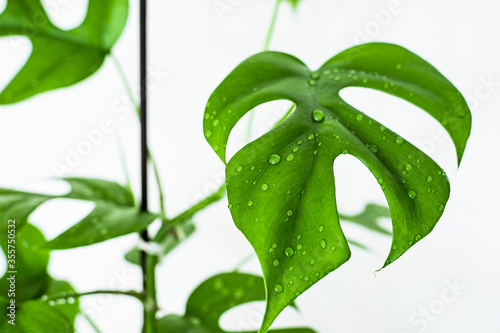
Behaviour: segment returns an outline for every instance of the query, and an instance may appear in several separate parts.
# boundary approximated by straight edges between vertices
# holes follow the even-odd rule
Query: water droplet
[[[280,293],[282,293],[284,289],[282,285],[280,284],[276,284],[274,288],[275,292]]]
[[[300,140],[296,143],[299,145],[300,145],[304,142],[301,140]]]
[[[377,153],[378,151],[379,150],[377,145],[372,144],[370,145],[369,146],[369,147],[372,152]]]
[[[212,123],[213,126],[215,127],[219,125],[219,120],[218,119],[214,119]]]
[[[314,134],[309,134],[307,138],[309,141],[315,140],[313,139],[315,138]]]
[[[365,117],[361,114],[359,114],[356,116],[356,120],[359,122],[363,120],[364,118]]]
[[[221,148],[217,145],[214,145],[213,148],[215,152],[216,150],[216,152]]]
[[[228,207],[230,209],[232,209],[233,205],[231,204],[229,204]]]
[[[444,211],[445,206],[443,205],[439,205],[438,208],[439,211],[442,212]]]
[[[213,285],[215,290],[219,290],[223,289],[224,285],[224,281],[220,278],[216,278]]]
[[[325,225],[320,225],[318,230],[320,231],[318,232],[323,232],[325,227],[323,226]]]
[[[301,235],[297,235],[296,239],[297,237],[297,240],[299,240],[303,237]]]
[[[310,278],[306,276],[305,278],[304,276],[304,279],[307,283],[310,279]]]
[[[235,169],[239,172],[241,172],[243,169],[243,167],[241,166],[239,166]]]
[[[273,249],[276,249],[277,248],[277,244],[275,243],[273,243],[272,246]]]
[[[347,149],[343,149],[343,153],[342,151],[343,154],[348,154],[348,150]]]
[[[287,160],[288,162],[293,160],[295,156],[293,154],[289,154],[286,158],[286,162]]]
[[[286,215],[287,213],[287,216],[291,217],[293,215],[293,211],[291,210],[287,210]]]
[[[278,259],[274,259],[273,262],[273,266],[277,267],[281,264],[280,263]]]
[[[379,185],[382,185],[384,182],[383,178],[379,178],[381,177],[377,178],[377,181]]]
[[[396,66],[396,69],[400,70],[402,67],[402,65],[398,63]]]
[[[411,199],[415,199],[417,195],[415,191],[410,191],[409,190],[408,195],[410,198]]]
[[[334,78],[335,81],[339,81],[341,78],[341,76],[340,75],[336,75]]]
[[[253,201],[248,201],[247,205],[250,207],[253,206],[254,202],[253,204]]]
[[[433,178],[430,176],[427,177],[427,182],[432,182]]]
[[[393,245],[392,247],[392,251],[393,249],[394,251],[398,249],[398,246],[397,245]]]
[[[321,248],[326,249],[327,245],[327,244],[326,240],[322,239],[320,242],[320,244]]]
[[[278,164],[281,160],[281,157],[277,154],[271,154],[268,159],[269,164],[274,165]]]
[[[318,110],[314,110],[312,114],[313,120],[316,122],[320,122],[324,120],[324,112],[322,110],[316,109]]]
[[[261,188],[263,191],[267,191],[269,188],[268,184],[262,184]]]
[[[294,253],[294,250],[290,247],[286,247],[284,250],[284,252],[285,256],[289,258],[292,257],[293,257]]]
[[[334,245],[333,244],[330,248],[331,251],[334,252],[336,251],[337,247]]]
[[[317,80],[320,76],[321,75],[317,72],[314,72],[310,74],[310,77],[313,79]]]
[[[269,253],[273,253],[274,251],[274,249],[272,247],[268,249]]]
[[[405,170],[409,172],[410,171],[414,168],[413,167],[411,164],[406,164],[404,168]]]
[[[298,251],[302,250],[303,246],[302,244],[298,244],[296,248],[297,248]]]
[[[315,260],[313,258],[311,261],[310,259],[310,264],[313,265],[315,264]]]
[[[317,82],[315,80],[311,79],[309,80],[308,81],[309,85],[314,86],[315,86]]]
[[[398,136],[397,138],[396,136],[395,143],[398,144],[402,144],[404,140],[403,138]]]
[[[212,135],[213,134],[211,130],[207,130],[205,133],[205,136],[208,138],[210,138]]]
[[[422,236],[419,234],[418,233],[415,237],[415,241],[418,241],[422,239]]]

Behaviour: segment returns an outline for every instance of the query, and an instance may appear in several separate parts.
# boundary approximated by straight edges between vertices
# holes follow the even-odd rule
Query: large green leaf
[[[219,326],[220,317],[227,311],[239,305],[255,301],[264,301],[266,296],[264,282],[262,278],[254,275],[236,272],[219,274],[208,279],[198,286],[192,293],[187,302],[185,315],[183,317],[175,315],[169,315],[158,320],[158,332],[181,333],[222,333],[226,332]],[[278,333],[314,333],[314,330],[307,328],[291,328],[289,329],[277,329],[271,331]]]
[[[432,230],[442,214],[449,195],[450,187],[446,175],[433,160],[397,134],[343,101],[339,94],[342,89],[353,86],[372,88],[400,97],[420,107],[440,122],[447,130],[455,144],[459,162],[462,157],[471,127],[471,114],[464,99],[458,90],[431,65],[406,49],[391,44],[373,43],[351,48],[330,59],[317,71],[311,71],[295,57],[283,53],[265,52],[251,57],[235,68],[210,97],[204,117],[204,129],[207,140],[222,160],[226,161],[226,145],[231,130],[241,117],[259,104],[275,100],[290,100],[297,106],[295,111],[283,122],[268,133],[243,148],[227,163],[226,172],[229,206],[236,225],[251,243],[260,260],[267,288],[267,308],[261,332],[265,332],[282,309],[313,284],[337,268],[349,259],[350,251],[340,225],[336,204],[333,163],[338,155],[350,154],[361,160],[374,175],[384,192],[391,211],[393,227],[393,242],[384,267],[395,260]]]
[[[71,185],[71,191],[66,195],[49,195],[24,192],[7,189],[0,189],[0,215],[3,219],[0,224],[5,231],[7,219],[16,219],[19,228],[26,223],[28,217],[40,204],[52,199],[61,198],[91,201],[95,203],[94,209],[85,217],[75,225],[44,246],[52,249],[61,249],[78,247],[92,244],[131,233],[143,230],[156,218],[155,214],[140,212],[135,205],[133,196],[129,189],[116,183],[97,179],[68,178],[63,179]]]
[[[6,9],[0,16],[0,36],[26,36],[31,40],[33,47],[32,53],[25,65],[0,94],[0,104],[6,104],[18,102],[46,91],[71,85],[83,80],[99,69],[105,58],[120,35],[126,23],[128,12],[128,0],[90,0],[86,17],[81,25],[68,31],[62,30],[52,24],[43,7],[40,0],[8,0]]]

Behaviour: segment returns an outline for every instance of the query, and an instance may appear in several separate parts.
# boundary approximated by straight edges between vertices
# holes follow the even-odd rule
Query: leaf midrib
[[[55,27],[48,30],[39,30],[35,36],[31,37],[26,34],[22,32],[22,25],[10,25],[2,25],[0,28],[0,33],[7,37],[10,36],[20,36],[29,38],[33,42],[37,40],[37,36],[41,36],[49,39],[67,42],[74,45],[84,48],[98,51],[104,55],[109,54],[110,50],[99,45],[84,42],[79,36],[74,36],[70,33],[78,30],[82,26],[66,31],[58,29]],[[2,30],[7,30],[6,32],[2,32]]]

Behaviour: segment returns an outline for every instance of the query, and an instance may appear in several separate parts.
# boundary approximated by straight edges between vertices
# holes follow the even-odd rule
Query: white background
[[[500,42],[498,38],[500,3],[494,0],[461,1],[399,0],[396,13],[387,15],[391,0],[304,0],[296,13],[283,3],[270,49],[291,53],[314,69],[342,49],[366,40],[398,43],[417,53],[434,65],[460,89],[470,102],[473,115],[472,133],[461,166],[457,169],[453,145],[438,123],[422,111],[395,98],[371,91],[352,89],[342,94],[348,101],[397,132],[428,153],[448,172],[452,186],[451,198],[442,219],[431,234],[392,265],[374,276],[374,271],[382,266],[390,246],[390,239],[344,223],[347,236],[371,247],[369,252],[353,248],[352,260],[317,284],[298,299],[299,313],[289,309],[277,320],[276,327],[299,325],[311,326],[321,333],[407,332],[499,332],[500,270],[498,266],[500,221],[497,210],[500,203],[499,150]],[[157,73],[150,92],[150,140],[165,186],[168,214],[174,215],[217,187],[222,180],[224,166],[204,140],[201,123],[205,104],[211,92],[236,65],[247,57],[262,50],[274,4],[272,0],[151,0],[150,5],[150,70]],[[73,87],[44,94],[15,105],[0,107],[0,186],[58,192],[66,191],[64,184],[40,182],[54,176],[53,163],[65,163],[68,148],[75,149],[85,138],[83,132],[98,128],[100,121],[108,117],[115,127],[67,176],[97,177],[124,182],[116,138],[120,137],[135,190],[139,188],[138,122],[131,108],[126,106],[125,91],[113,62],[109,58],[96,75]],[[224,200],[196,216],[198,232],[163,261],[158,271],[159,300],[163,313],[182,313],[189,292],[206,278],[218,272],[230,270],[252,251],[245,238],[234,228]],[[122,254],[137,242],[137,236],[130,236],[85,248],[53,253],[49,271],[56,277],[68,280],[80,291],[107,288],[140,288],[139,270],[122,259]],[[385,203],[382,192],[367,169],[354,158],[345,157],[336,161],[335,168],[339,208],[342,213],[357,213],[369,202]],[[110,298],[89,298],[82,299],[82,306],[104,332],[140,332],[141,304],[124,297]],[[43,205],[31,218],[51,239],[91,209],[91,205],[57,200]],[[132,83],[138,81],[138,5],[132,0],[130,18],[125,31],[114,50]],[[30,55],[31,46],[26,40],[1,38],[0,43],[0,90]],[[52,20],[66,29],[75,26],[83,19],[86,0],[47,0]],[[264,306],[252,304],[223,316],[224,328],[236,330],[242,322],[258,328],[257,317]],[[261,134],[286,109],[286,103],[275,102],[258,109],[254,136]],[[233,153],[244,144],[244,134],[231,136],[229,151]],[[242,267],[244,271],[260,273],[256,258]],[[93,332],[84,319],[78,319],[78,332]],[[157,209],[155,185],[151,182],[152,207]],[[424,319],[418,311],[430,307],[431,319]],[[462,289],[455,294],[449,290],[448,284],[459,284]],[[244,132],[247,125],[241,122],[234,131]],[[218,11],[215,5],[223,3],[228,10]],[[443,304],[443,296],[454,297],[453,301]],[[5,4],[5,0],[0,0],[0,12]]]

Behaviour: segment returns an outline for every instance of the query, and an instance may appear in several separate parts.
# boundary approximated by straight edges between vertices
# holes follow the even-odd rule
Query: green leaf
[[[221,159],[225,162],[227,140],[232,129],[241,117],[259,104],[275,100],[291,100],[297,107],[287,119],[268,133],[241,149],[227,164],[226,169],[228,197],[234,222],[253,246],[261,263],[267,288],[267,308],[261,331],[265,333],[279,313],[299,295],[350,258],[350,250],[340,226],[336,204],[333,163],[338,155],[351,154],[363,162],[373,174],[383,189],[391,211],[393,227],[393,243],[384,267],[398,258],[414,244],[430,233],[441,216],[449,196],[449,182],[441,168],[429,157],[398,135],[343,101],[339,94],[342,89],[353,86],[372,88],[400,97],[420,107],[440,122],[447,130],[455,144],[459,162],[462,157],[471,128],[471,114],[461,93],[432,66],[411,52],[396,45],[373,43],[354,47],[332,58],[314,73],[295,57],[283,53],[265,52],[251,57],[235,68],[210,97],[204,118],[204,130],[206,138]]]
[[[165,256],[168,254],[184,241],[187,238],[193,234],[195,230],[195,225],[192,223],[186,223],[178,226],[174,226],[164,239],[160,241],[155,239],[154,242],[161,247],[161,257]],[[126,253],[125,259],[131,263],[138,265],[140,265],[140,253],[137,247]]]
[[[294,9],[297,9],[298,5],[301,0],[284,0],[287,2],[291,4]]]
[[[45,333],[49,332],[68,333],[75,333],[73,322],[65,316],[63,312],[54,306],[51,306],[47,303],[36,301],[27,301],[16,311],[15,325],[9,324],[9,322],[5,322],[0,328],[3,333]]]
[[[45,245],[46,248],[57,249],[71,248],[88,245],[100,242],[116,237],[143,230],[157,218],[155,214],[139,212],[135,205],[133,196],[129,189],[116,183],[97,179],[68,178],[63,179],[71,185],[71,191],[66,195],[48,195],[24,192],[7,189],[0,189],[0,207],[15,207],[2,214],[4,218],[0,223],[6,228],[6,218],[19,220],[18,229],[26,222],[29,215],[42,203],[52,199],[59,198],[82,200],[95,202],[95,207],[88,215],[75,225]],[[22,202],[27,202],[26,206]]]
[[[58,300],[44,303],[43,299],[52,295],[62,295],[69,292],[75,292],[69,282],[53,280],[47,273],[47,268],[49,257],[48,253],[39,249],[45,242],[44,236],[37,228],[30,224],[26,224],[20,231],[16,232],[15,243],[10,242],[15,248],[15,263],[7,262],[7,270],[0,282],[1,295],[0,300],[1,309],[0,314],[0,332],[33,332],[42,332],[45,326],[50,332],[52,327],[58,332],[65,332],[67,327],[71,327],[79,310],[78,300],[64,301]],[[16,315],[16,327],[6,322],[12,319],[8,316],[10,312],[11,299],[15,299]],[[3,252],[8,253],[12,248],[8,248],[8,240],[13,238],[2,234],[0,239]],[[53,322],[53,326],[48,325],[43,319],[44,316],[53,317],[63,317]],[[14,276],[15,288],[10,287],[11,279],[6,279]],[[34,327],[30,326],[32,321]],[[15,273],[8,272],[13,270]],[[9,264],[13,264],[12,268]]]
[[[78,298],[64,298],[54,301],[48,301],[48,304],[62,312],[71,322],[75,322],[74,321],[80,310],[79,307],[79,302]],[[57,280],[51,279],[49,283],[48,287],[45,291],[43,296],[41,297],[41,301],[47,297],[57,295],[64,296],[71,293],[75,293],[75,289],[73,288],[71,284],[66,281]]]
[[[349,215],[339,214],[340,221],[341,220],[347,221],[364,227],[372,231],[387,235],[391,235],[391,233],[384,228],[379,225],[379,220],[382,218],[391,218],[390,210],[386,207],[375,204],[366,204],[364,211],[359,214],[350,216]]]
[[[219,326],[220,317],[227,311],[239,305],[255,301],[261,301],[265,300],[265,290],[263,278],[254,275],[236,272],[224,273],[213,276],[202,283],[192,292],[187,302],[185,315],[183,317],[176,315],[169,315],[162,318],[157,321],[158,332],[181,333],[222,333],[226,332]],[[270,332],[283,333],[314,333],[316,332],[308,328],[294,328],[290,329],[281,329],[273,330]]]
[[[9,237],[4,233],[0,234],[0,245],[7,259],[14,261],[7,261],[7,269],[0,281],[0,295],[5,296],[9,295],[10,281],[6,279],[15,275],[15,297],[17,302],[20,302],[39,297],[44,293],[50,283],[50,279],[47,273],[47,269],[49,258],[49,254],[45,251],[41,251],[36,248],[42,246],[45,242],[45,237],[37,228],[27,223],[23,228],[15,233],[15,238]],[[0,313],[4,314],[5,309],[4,307]],[[10,227],[9,230],[15,230]]]
[[[126,23],[128,12],[128,0],[90,0],[86,17],[81,25],[68,31],[62,30],[53,25],[39,0],[8,0],[6,9],[0,16],[0,36],[27,36],[33,44],[33,50],[26,64],[0,94],[0,104],[8,104],[18,102],[43,92],[71,85],[83,80],[97,71],[119,37]]]

